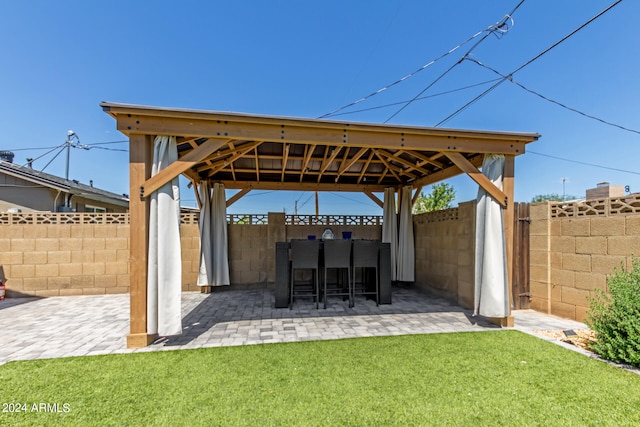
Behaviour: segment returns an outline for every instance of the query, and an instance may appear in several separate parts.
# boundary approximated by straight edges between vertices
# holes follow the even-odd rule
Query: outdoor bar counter
[[[276,252],[275,261],[276,265],[275,276],[275,308],[287,308],[289,305],[289,284],[290,264],[289,251],[291,246],[290,242],[276,242]],[[378,268],[380,292],[380,299],[379,304],[391,304],[392,300],[391,293],[391,270],[390,272],[391,262],[390,243],[386,243],[380,242],[379,256],[378,261],[379,263]]]

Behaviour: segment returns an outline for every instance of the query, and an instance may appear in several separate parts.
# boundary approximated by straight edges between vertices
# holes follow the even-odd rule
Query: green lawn
[[[0,366],[0,398],[6,411],[8,402],[25,403],[28,411],[24,413],[0,413],[0,425],[221,425],[280,426],[303,425],[334,426],[513,425],[613,425],[640,425],[640,376],[625,371],[516,331],[417,335],[292,343],[14,362]],[[59,412],[33,412],[33,403],[57,403]]]

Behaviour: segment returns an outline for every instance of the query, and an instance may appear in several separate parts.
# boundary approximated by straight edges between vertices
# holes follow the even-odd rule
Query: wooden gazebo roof
[[[380,205],[384,204],[373,194],[389,187],[413,186],[417,197],[421,187],[465,172],[505,208],[504,224],[507,246],[507,262],[510,266],[514,255],[511,247],[513,214],[514,157],[524,153],[526,144],[538,139],[540,135],[532,133],[493,132],[345,122],[165,108],[109,103],[100,104],[105,111],[116,119],[117,129],[129,137],[130,167],[130,265],[131,331],[127,338],[127,347],[147,346],[155,337],[147,332],[147,266],[150,200],[150,194],[182,173],[197,187],[202,180],[224,184],[226,188],[241,190],[227,201],[228,206],[253,189],[363,192]],[[176,136],[178,143],[178,160],[151,177],[154,140],[157,135]],[[498,188],[477,170],[487,153],[505,154],[503,188]]]
[[[179,171],[196,184],[202,180],[223,183],[227,189],[241,189],[243,194],[252,189],[325,191],[380,192],[385,188],[409,185],[418,188],[464,173],[472,173],[482,162],[485,153],[496,153],[515,156],[525,153],[525,144],[536,140],[540,135],[533,133],[492,132],[346,122],[193,110],[175,109],[108,103],[101,103],[102,108],[116,119],[118,130],[129,136],[136,134],[177,136],[179,157],[183,165]],[[159,187],[160,180],[146,182],[144,193],[148,194]]]

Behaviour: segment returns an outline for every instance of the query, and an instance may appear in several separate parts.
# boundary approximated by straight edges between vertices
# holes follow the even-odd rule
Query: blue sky
[[[98,107],[101,101],[172,107],[316,118],[366,96],[414,71],[496,22],[516,7],[520,0],[463,0],[257,1],[39,1],[3,2],[0,11],[1,86],[0,111],[2,130],[0,149],[15,150],[15,163],[24,164],[27,157],[37,158],[33,167],[53,174],[65,176],[65,156],[44,156],[47,147],[62,145],[70,128],[92,149],[71,151],[70,178],[118,193],[129,193],[127,143],[90,145],[127,139],[115,129],[115,121]],[[628,186],[632,192],[640,192],[640,134],[610,126],[561,108],[506,81],[441,127],[541,133],[542,137],[516,160],[516,201],[528,201],[536,194],[556,193],[580,196],[601,181]],[[581,31],[514,75],[514,80],[539,93],[588,114],[640,132],[640,94],[637,19],[640,15],[640,1],[625,0]],[[472,52],[475,59],[507,75],[614,2],[610,0],[526,0],[513,15],[514,24],[503,37],[489,36]],[[388,90],[340,112],[365,111],[331,117],[340,120],[381,123],[389,119],[400,107],[372,108],[412,99],[461,57],[477,39]],[[391,119],[390,123],[433,127],[491,85],[487,84],[413,102]],[[300,214],[316,211],[312,193],[253,191],[229,208],[231,213],[292,212],[297,199]],[[435,95],[494,79],[495,73],[465,60],[422,95]],[[320,213],[382,214],[380,208],[363,195],[351,193],[320,193]],[[478,188],[466,175],[447,181],[456,188],[458,202],[474,199]],[[193,191],[183,188],[183,205],[196,205]]]

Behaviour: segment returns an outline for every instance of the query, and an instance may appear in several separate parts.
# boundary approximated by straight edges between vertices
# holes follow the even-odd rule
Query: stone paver
[[[326,310],[307,300],[296,301],[293,310],[274,308],[273,290],[267,288],[252,290],[227,290],[206,294],[196,293],[182,293],[183,321],[183,335],[161,338],[144,349],[126,349],[126,336],[129,330],[129,295],[67,296],[63,297],[6,299],[0,302],[0,322],[6,330],[0,342],[0,364],[10,361],[62,357],[208,347],[351,338],[369,336],[498,330],[499,328],[482,318],[473,317],[471,312],[443,299],[405,288],[393,288],[393,304],[376,306],[374,301],[358,298],[354,308],[349,310],[347,302],[336,299],[330,300]],[[530,333],[535,330],[556,329],[585,329],[585,324],[538,313],[532,310],[514,311],[516,328]]]

